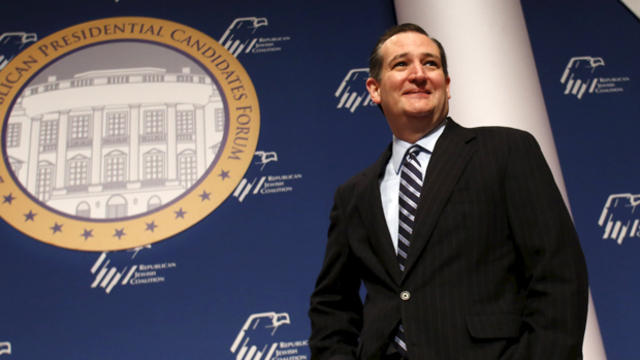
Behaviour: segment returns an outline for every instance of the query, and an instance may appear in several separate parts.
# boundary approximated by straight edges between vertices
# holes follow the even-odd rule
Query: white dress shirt
[[[398,247],[399,204],[400,169],[407,150],[414,145],[399,139],[393,136],[392,153],[391,157],[385,169],[384,175],[380,182],[380,190],[383,209],[386,221],[396,254]],[[423,180],[425,180],[426,170],[436,143],[438,139],[444,130],[446,120],[439,125],[425,136],[415,143],[423,149],[418,155],[418,159]]]

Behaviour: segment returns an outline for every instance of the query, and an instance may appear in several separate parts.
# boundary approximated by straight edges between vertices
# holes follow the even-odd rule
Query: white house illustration
[[[209,76],[192,74],[189,67],[183,68],[181,73],[168,73],[165,69],[147,67],[109,70],[98,70],[75,74],[72,79],[59,80],[51,75],[46,83],[26,87],[15,103],[6,128],[5,139],[9,161],[15,177],[32,196],[63,213],[91,219],[120,218],[141,214],[163,205],[181,195],[203,175],[214,160],[224,136],[226,126],[224,105],[218,89]]]

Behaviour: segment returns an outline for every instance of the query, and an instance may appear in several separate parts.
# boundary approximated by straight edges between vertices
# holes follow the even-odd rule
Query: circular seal
[[[5,221],[28,236],[52,245],[84,251],[109,251],[138,247],[170,237],[197,223],[217,208],[234,191],[250,164],[258,141],[260,117],[257,95],[250,78],[240,63],[223,46],[207,35],[187,26],[166,20],[142,17],[116,17],[87,22],[64,29],[36,42],[19,54],[0,71],[0,138],[3,155],[0,165],[0,214]]]

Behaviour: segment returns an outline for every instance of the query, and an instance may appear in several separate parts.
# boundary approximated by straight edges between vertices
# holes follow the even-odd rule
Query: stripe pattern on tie
[[[416,212],[423,183],[421,167],[417,157],[421,150],[420,146],[413,146],[407,152],[401,168],[399,194],[399,219],[398,242],[397,259],[401,271],[404,272],[408,255],[408,251],[410,246],[411,236],[413,231]],[[394,341],[401,355],[405,358],[407,357],[407,349],[405,333],[402,323],[400,323],[395,336]]]
[[[408,150],[402,165],[401,171],[399,193],[399,219],[398,242],[398,250],[397,257],[400,268],[404,273],[412,232],[413,232],[415,216],[423,183],[422,178],[421,166],[417,158],[420,148],[415,146]]]

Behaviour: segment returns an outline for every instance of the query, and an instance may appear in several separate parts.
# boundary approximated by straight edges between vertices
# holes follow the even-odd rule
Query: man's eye
[[[397,62],[392,65],[392,68],[403,67],[407,65],[406,62],[402,61],[398,62]]]
[[[439,63],[433,60],[427,60],[429,61],[425,61],[424,65],[426,66],[433,67],[438,67],[439,65]]]

